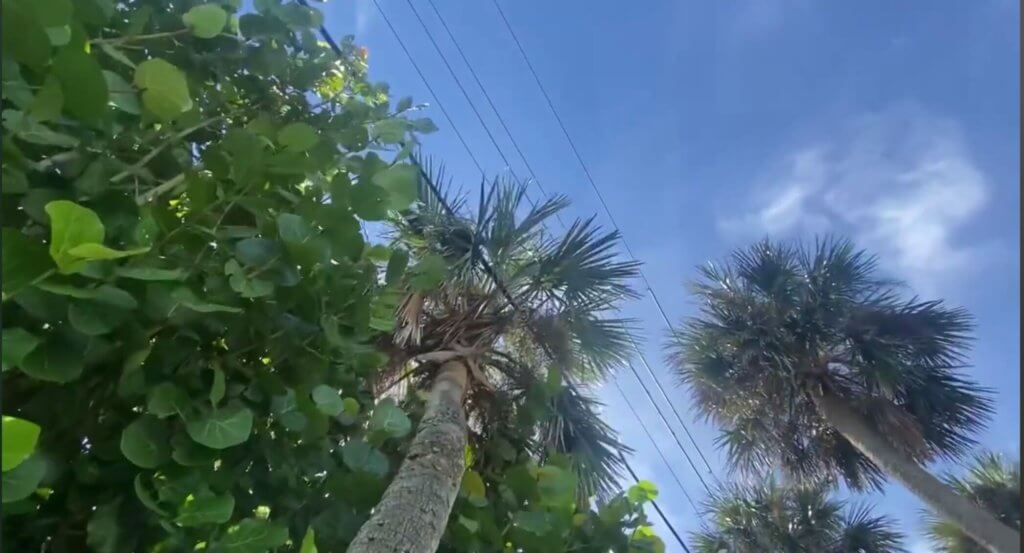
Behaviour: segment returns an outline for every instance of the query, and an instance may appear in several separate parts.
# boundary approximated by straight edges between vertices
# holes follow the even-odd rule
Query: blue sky
[[[1020,428],[1019,299],[1019,4],[1013,0],[941,1],[907,3],[752,0],[717,2],[649,0],[627,10],[620,2],[500,0],[625,235],[674,323],[694,309],[683,287],[697,265],[761,237],[810,237],[819,232],[844,233],[881,256],[885,270],[910,282],[920,294],[945,298],[974,312],[979,322],[971,375],[997,392],[997,412],[980,441],[987,447],[1018,456]],[[574,215],[604,214],[490,1],[434,0],[501,112],[546,190],[570,196]],[[354,34],[369,50],[372,79],[390,83],[393,94],[433,104],[426,110],[442,130],[426,139],[426,150],[444,161],[458,181],[474,186],[480,176],[370,0],[347,0],[323,4],[327,27],[336,35]],[[506,170],[501,160],[404,0],[379,0],[489,175]],[[603,389],[607,418],[637,451],[633,466],[661,488],[661,503],[678,529],[692,531],[700,522],[613,387]],[[725,474],[722,458],[713,448],[714,429],[691,420],[686,391],[676,388],[664,368],[661,346],[667,329],[651,301],[644,298],[626,309],[642,323],[645,353],[719,474]],[[414,1],[518,174],[527,174],[427,2]],[[703,495],[696,478],[627,370],[618,379],[695,499]],[[919,503],[895,484],[864,498],[901,520],[914,552],[930,551],[920,534]],[[680,550],[663,531],[670,552]]]

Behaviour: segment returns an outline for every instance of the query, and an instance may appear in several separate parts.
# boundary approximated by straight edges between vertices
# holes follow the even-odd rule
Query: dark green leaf
[[[383,477],[388,472],[389,468],[388,460],[386,456],[378,450],[367,443],[359,440],[351,440],[342,447],[342,457],[345,465],[354,471],[360,471]]]
[[[109,98],[109,104],[129,114],[137,115],[141,113],[141,108],[137,94],[131,84],[119,75],[111,71],[103,70],[103,75],[108,88]]]
[[[308,124],[300,122],[296,122],[283,126],[277,134],[278,143],[288,151],[301,152],[307,151],[313,147],[317,142],[318,138],[316,130]]]
[[[186,428],[190,437],[197,442],[208,447],[216,449],[223,449],[243,443],[248,439],[251,432],[253,421],[253,412],[247,408],[236,405],[229,406],[214,410],[197,419],[188,422]]]
[[[4,328],[2,334],[2,356],[3,370],[7,370],[10,368],[18,368],[21,364],[24,358],[38,346],[42,342],[39,338],[25,330],[21,328]]]
[[[63,107],[72,115],[84,121],[96,121],[103,117],[106,112],[109,97],[107,83],[100,66],[94,57],[73,46],[69,46],[62,49],[54,59],[53,70],[59,81],[63,95]]]
[[[289,535],[286,527],[265,520],[254,518],[246,518],[228,529],[224,536],[218,543],[220,550],[233,553],[264,553],[269,550],[282,546],[288,541]]]
[[[143,468],[155,468],[166,462],[170,457],[169,435],[166,425],[155,417],[144,415],[127,426],[122,433],[120,445],[121,451],[129,461]]]
[[[2,9],[3,13],[2,22],[2,47],[4,54],[9,55],[17,62],[36,68],[40,68],[46,64],[50,57],[51,44],[43,26],[29,7],[29,3],[24,1],[4,0]]]
[[[121,534],[121,525],[118,520],[120,499],[101,504],[93,511],[86,528],[86,541],[90,550],[99,553],[118,553]]]
[[[147,395],[147,411],[152,414],[158,417],[163,418],[177,414],[181,415],[185,413],[190,403],[188,395],[184,390],[175,384],[170,382],[164,382],[150,389]]]
[[[15,294],[20,290],[45,274],[55,268],[51,259],[42,243],[32,239],[13,229],[3,228],[2,233],[2,281],[3,293],[5,297]]]
[[[407,164],[394,165],[383,171],[376,173],[373,177],[373,183],[386,191],[389,209],[399,211],[407,209],[418,197],[418,189],[419,175],[418,170],[415,166]]]
[[[315,387],[312,391],[311,396],[318,409],[327,416],[336,416],[340,414],[344,411],[345,405],[338,391],[328,386],[322,384]]]
[[[20,368],[22,372],[36,379],[56,383],[65,383],[76,379],[80,376],[83,369],[83,361],[80,351],[76,351],[66,345],[55,342],[48,342],[29,353],[23,360]]]
[[[37,453],[29,457],[12,470],[3,472],[2,477],[2,503],[9,503],[23,499],[31,495],[39,486],[46,472],[46,463],[41,455]]]
[[[399,438],[403,437],[409,433],[411,429],[411,422],[402,409],[389,400],[385,400],[375,406],[373,413],[369,422],[369,427],[371,431],[381,432],[392,438]]]
[[[235,501],[233,496],[229,494],[218,495],[208,492],[204,492],[188,496],[183,504],[179,509],[175,522],[182,526],[191,527],[209,524],[223,524],[229,520],[234,509]]]

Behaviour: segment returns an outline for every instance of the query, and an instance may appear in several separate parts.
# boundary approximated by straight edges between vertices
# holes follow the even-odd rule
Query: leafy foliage
[[[711,522],[693,536],[694,550],[701,553],[717,553],[724,550],[733,553],[754,553],[763,551],[833,553],[893,553],[903,551],[901,534],[895,529],[895,520],[882,516],[873,516],[867,505],[851,506],[830,497],[829,490],[822,485],[785,487],[770,479],[765,484],[755,486],[727,485],[716,491],[706,503],[705,518]]]
[[[97,551],[168,550],[264,551],[307,538],[326,550],[342,550],[382,489],[401,444],[403,412],[382,415],[365,380],[387,359],[373,344],[381,332],[371,325],[371,306],[386,289],[348,198],[355,186],[375,186],[373,177],[389,168],[377,152],[394,148],[369,139],[372,126],[390,121],[412,143],[405,115],[391,111],[386,88],[365,81],[365,64],[348,41],[342,59],[313,37],[320,13],[295,3],[257,2],[255,11],[238,15],[236,2],[85,1],[45,3],[4,0],[3,105],[4,542],[11,550]],[[354,464],[347,450],[359,448],[378,465]],[[385,436],[377,436],[374,421],[383,418]]]
[[[3,0],[3,406],[4,410],[3,543],[13,551],[264,551],[280,549],[343,551],[378,499],[396,469],[419,416],[414,396],[401,404],[377,400],[380,378],[408,359],[390,347],[398,298],[413,292],[432,295],[453,264],[444,252],[374,243],[361,232],[362,221],[392,220],[401,225],[430,209],[410,209],[422,184],[407,158],[419,132],[436,128],[425,118],[410,119],[411,101],[392,106],[387,86],[368,83],[364,53],[345,40],[340,58],[314,35],[323,18],[317,10],[289,0],[259,0],[243,14],[238,1],[84,0],[67,1]],[[522,522],[535,530],[547,523],[561,540],[582,540],[584,526],[558,526],[576,515],[574,483],[549,476],[564,469],[543,455],[478,466],[485,491],[473,499],[495,509],[493,481],[505,480],[504,469],[520,463],[534,482],[522,497],[546,498],[528,508],[510,501],[486,523],[479,511],[462,515],[489,529],[513,520],[507,509],[528,512]],[[585,251],[586,279],[569,276],[531,285],[532,295],[592,287],[608,245]],[[627,541],[643,519],[634,502],[601,519],[601,529]],[[523,427],[508,422],[506,433],[525,440],[543,413],[544,398]],[[552,263],[582,254],[559,253],[546,241],[544,254]],[[508,453],[509,443],[483,441],[475,447]],[[656,543],[646,529],[632,541]],[[494,320],[511,316],[503,307]]]
[[[999,521],[1019,531],[1021,522],[1021,486],[1019,461],[1007,460],[994,453],[987,452],[977,455],[966,467],[966,471],[962,476],[948,475],[945,480],[959,493],[995,515]],[[948,553],[983,553],[986,549],[967,536],[958,526],[929,514],[926,519],[928,533],[935,547],[940,551]]]
[[[967,312],[937,302],[903,298],[900,285],[877,276],[876,260],[846,241],[825,239],[808,249],[765,241],[735,253],[728,264],[704,266],[695,288],[702,310],[675,338],[671,356],[681,380],[690,386],[698,410],[725,428],[719,442],[724,445],[734,466],[760,473],[775,466],[803,480],[842,479],[854,489],[881,485],[882,472],[823,419],[813,401],[814,393],[831,393],[846,400],[910,459],[923,463],[938,457],[955,458],[969,450],[992,409],[988,393],[961,376],[972,323]]]

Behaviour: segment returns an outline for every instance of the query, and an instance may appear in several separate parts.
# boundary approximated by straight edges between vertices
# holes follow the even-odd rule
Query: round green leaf
[[[373,183],[385,190],[387,194],[389,209],[400,211],[407,209],[418,197],[419,172],[415,166],[408,164],[397,164],[377,173],[373,177]]]
[[[51,44],[43,26],[37,19],[25,1],[4,0],[2,8],[3,13],[2,22],[2,49],[5,55],[11,56],[15,61],[36,68],[40,68],[46,64],[50,57]]]
[[[134,76],[134,83],[142,92],[143,106],[161,120],[167,122],[172,121],[182,114],[192,109],[192,103],[185,75],[174,65],[160,58],[154,58],[139,64],[136,68]]]
[[[217,495],[208,492],[188,496],[183,504],[179,509],[175,522],[182,526],[188,527],[209,524],[222,524],[230,520],[235,504],[234,498],[231,494]]]
[[[147,395],[147,411],[152,414],[158,417],[163,418],[177,414],[181,415],[185,412],[190,403],[188,395],[184,390],[175,384],[170,382],[164,382],[150,389]]]
[[[317,132],[311,125],[301,122],[293,122],[280,129],[277,137],[278,143],[288,151],[301,152],[307,151],[315,145],[318,140]]]
[[[72,45],[61,50],[53,61],[53,71],[60,83],[63,99],[64,109],[77,118],[86,121],[96,121],[102,118],[106,111],[109,97],[106,79],[96,58]]]
[[[83,361],[81,353],[64,344],[56,343],[48,343],[35,349],[24,358],[20,368],[22,372],[36,379],[56,383],[65,383],[76,379],[80,376],[83,369]]]
[[[72,273],[81,269],[88,261],[70,253],[71,249],[83,244],[92,243],[102,243],[105,235],[105,228],[99,217],[94,211],[67,200],[58,200],[47,203],[44,209],[50,218],[51,234],[49,252],[61,273]]]
[[[28,237],[16,230],[4,227],[2,234],[2,288],[5,297],[14,294],[37,279],[48,271],[55,267],[44,245],[40,242]]]
[[[137,496],[141,503],[162,517],[168,517],[168,513],[159,505],[157,500],[147,488],[142,479],[144,475],[140,473],[135,476],[133,485]]]
[[[486,488],[484,482],[480,474],[472,470],[466,470],[462,479],[460,491],[474,506],[481,507],[487,505]]]
[[[8,503],[25,499],[37,489],[46,472],[46,461],[38,454],[30,456],[13,469],[2,473],[2,487],[0,487],[0,496],[2,496],[2,503]]]
[[[658,495],[658,490],[655,484],[646,480],[642,480],[630,487],[627,493],[627,497],[635,504],[640,504],[655,500]]]
[[[354,471],[360,471],[365,472],[382,477],[387,474],[389,466],[387,457],[381,452],[364,441],[358,440],[351,440],[342,447],[342,457],[345,465]]]
[[[368,221],[378,221],[386,218],[389,205],[388,193],[382,188],[376,185],[369,183],[361,183],[350,188],[350,200],[352,208],[356,215],[362,219]]]
[[[192,32],[197,37],[207,39],[217,36],[223,29],[227,23],[228,19],[228,14],[220,7],[214,4],[203,4],[192,8],[182,16],[183,22]]]
[[[328,386],[322,384],[315,387],[312,391],[311,396],[319,411],[329,416],[336,416],[342,413],[345,407],[344,402],[340,396],[338,391]]]
[[[218,543],[217,550],[233,553],[262,553],[281,546],[287,542],[289,537],[288,528],[259,518],[247,518],[228,528],[224,536]]]
[[[429,254],[422,259],[410,271],[411,274],[409,282],[411,287],[415,290],[420,291],[429,291],[438,287],[444,280],[447,274],[447,265],[444,258],[436,254]]]
[[[411,421],[401,408],[389,401],[385,401],[380,403],[375,407],[369,423],[370,430],[381,432],[392,438],[399,438],[403,437],[409,433],[411,429]]]
[[[51,74],[47,76],[42,87],[35,95],[29,111],[30,115],[39,121],[49,121],[59,119],[64,100],[60,82]]]
[[[213,410],[202,417],[188,422],[186,428],[190,437],[198,443],[214,449],[223,449],[243,443],[247,440],[251,432],[253,421],[253,412],[242,406],[230,405],[224,408]]]
[[[129,461],[142,468],[155,468],[167,461],[170,457],[169,435],[165,424],[153,416],[143,415],[123,429],[120,445],[121,451]]]
[[[37,424],[23,419],[9,416],[2,416],[2,460],[2,472],[6,472],[18,466],[33,453],[41,430]],[[8,344],[4,343],[5,350]]]
[[[41,343],[41,339],[21,328],[8,328],[2,330],[2,356],[3,370],[20,367],[23,359]]]
[[[76,330],[87,336],[98,336],[108,333],[119,325],[123,321],[124,312],[106,306],[95,302],[76,302],[71,303],[68,313],[68,320]]]

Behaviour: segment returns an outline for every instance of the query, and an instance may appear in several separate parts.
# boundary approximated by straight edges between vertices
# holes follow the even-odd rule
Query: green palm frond
[[[942,303],[903,297],[904,285],[877,275],[877,260],[844,240],[825,238],[808,248],[765,241],[733,254],[727,263],[703,266],[693,290],[700,302],[700,315],[687,321],[668,348],[679,381],[690,389],[698,412],[724,428],[721,442],[732,460],[743,471],[761,473],[777,466],[793,477],[814,480],[842,479],[853,489],[881,486],[882,472],[826,423],[811,400],[810,391],[821,387],[851,403],[902,451],[919,462],[961,456],[969,450],[992,411],[991,393],[962,377],[973,323],[966,311]]]
[[[583,498],[596,495],[607,499],[619,489],[624,466],[621,455],[631,455],[633,450],[621,442],[612,428],[601,419],[599,412],[601,403],[572,386],[563,386],[550,400],[550,409],[539,429],[540,440],[548,452],[567,455],[580,479],[579,491]]]
[[[536,458],[554,454],[566,454],[576,468],[584,494],[606,494],[616,485],[621,467],[621,453],[630,451],[600,418],[596,401],[573,389],[557,389],[538,395],[549,370],[576,380],[594,380],[605,376],[629,360],[633,345],[633,321],[608,316],[624,300],[635,296],[629,283],[638,273],[638,263],[619,260],[616,250],[618,233],[602,231],[592,219],[574,222],[560,238],[545,225],[569,203],[561,196],[534,203],[527,198],[525,185],[500,178],[480,183],[472,210],[465,196],[453,194],[451,183],[444,180],[443,168],[428,166],[421,176],[421,202],[397,221],[395,238],[404,242],[414,263],[432,254],[444,258],[448,274],[439,287],[402,304],[402,314],[412,314],[418,327],[411,333],[408,320],[402,320],[394,343],[411,349],[411,336],[418,336],[417,351],[445,349],[459,343],[485,349],[479,366],[495,390],[472,378],[466,401],[471,428],[479,435],[514,435],[510,421],[529,422],[530,435],[517,438]],[[442,199],[458,206],[454,215],[443,208]],[[430,382],[431,371],[428,367],[418,375],[422,382]],[[504,285],[496,286],[494,276]]]
[[[726,484],[714,491],[705,503],[705,525],[691,536],[695,551],[702,553],[749,553],[766,551],[796,553],[902,553],[902,535],[898,532],[892,519],[872,514],[870,508],[863,505],[848,506],[843,502],[831,497],[828,488],[822,485],[781,485],[772,477],[760,485]]]
[[[984,452],[976,456],[966,467],[966,472],[960,476],[948,474],[944,480],[959,493],[992,513],[1006,525],[1019,530],[1021,525],[1021,488],[1019,460],[1010,461],[992,452]],[[983,553],[986,549],[972,540],[957,526],[926,512],[925,519],[928,534],[934,546],[940,551],[947,553]]]

